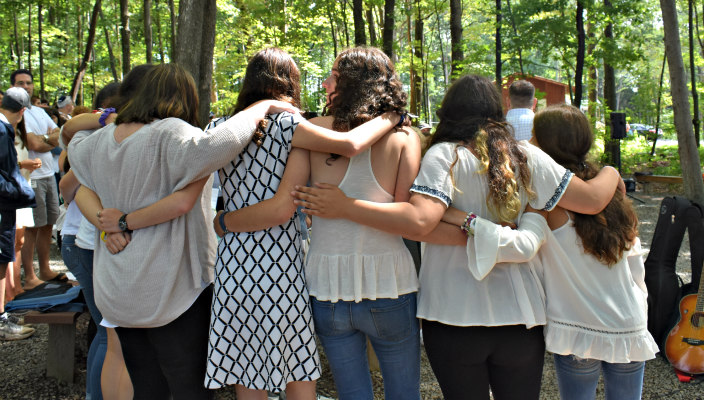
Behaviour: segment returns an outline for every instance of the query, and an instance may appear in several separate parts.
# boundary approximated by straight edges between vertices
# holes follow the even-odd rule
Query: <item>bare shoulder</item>
[[[329,128],[331,128],[333,123],[334,118],[331,116],[323,116],[321,117],[317,117],[307,120],[311,123],[315,125],[324,127]]]
[[[399,128],[394,128],[388,132],[385,137],[390,143],[397,144],[402,146],[411,145],[420,145],[420,140],[419,136],[413,128],[409,127],[401,127]]]

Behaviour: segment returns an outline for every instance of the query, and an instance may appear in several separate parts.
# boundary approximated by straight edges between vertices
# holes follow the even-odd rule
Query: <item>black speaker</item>
[[[618,113],[614,112],[610,114],[611,124],[611,139],[623,139],[627,137],[626,124],[626,120],[625,113]]]

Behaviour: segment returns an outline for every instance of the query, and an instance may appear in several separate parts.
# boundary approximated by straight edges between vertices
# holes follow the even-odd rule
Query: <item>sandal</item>
[[[60,272],[53,278],[46,281],[47,282],[57,282],[61,283],[68,282],[69,280],[65,273]]]

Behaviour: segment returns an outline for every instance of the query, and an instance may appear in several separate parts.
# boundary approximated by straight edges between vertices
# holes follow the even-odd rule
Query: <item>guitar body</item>
[[[666,340],[665,349],[665,353],[667,358],[674,367],[686,373],[693,374],[704,374],[704,312],[697,311],[697,294],[691,294],[682,298],[679,309],[680,313],[680,318],[676,326],[672,328]]]

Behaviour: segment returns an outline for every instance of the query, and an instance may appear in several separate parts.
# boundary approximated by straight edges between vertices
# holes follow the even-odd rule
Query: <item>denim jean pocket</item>
[[[327,301],[320,301],[311,296],[310,299],[310,303],[312,311],[315,330],[317,334],[325,336],[335,335],[335,324],[334,320],[335,312],[335,304]]]
[[[415,293],[401,296],[397,299],[379,299],[374,302],[375,304],[369,309],[379,338],[385,340],[397,341],[418,332],[418,322],[416,318],[416,310]]]

